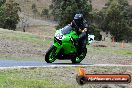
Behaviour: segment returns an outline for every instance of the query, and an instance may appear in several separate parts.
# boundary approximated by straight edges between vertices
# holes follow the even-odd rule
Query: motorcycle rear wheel
[[[87,53],[87,48],[84,48],[83,52],[78,56],[72,59],[71,60],[73,64],[80,63],[85,57]]]

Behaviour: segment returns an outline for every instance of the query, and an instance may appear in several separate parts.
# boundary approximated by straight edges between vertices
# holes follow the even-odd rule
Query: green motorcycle
[[[53,62],[57,59],[62,60],[71,60],[73,64],[74,63],[80,63],[85,57],[87,53],[87,48],[84,48],[81,53],[81,54],[78,53],[79,49],[78,42],[79,37],[75,31],[73,31],[71,26],[69,25],[68,25],[63,28],[56,31],[54,38],[54,43],[49,49],[46,53],[45,57],[45,61],[48,63],[52,63]]]

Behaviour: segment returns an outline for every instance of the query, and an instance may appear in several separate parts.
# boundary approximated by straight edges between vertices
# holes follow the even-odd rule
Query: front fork
[[[57,48],[55,54],[56,52],[56,57],[62,48],[62,44],[61,46],[60,44],[56,42],[57,43],[52,44]]]

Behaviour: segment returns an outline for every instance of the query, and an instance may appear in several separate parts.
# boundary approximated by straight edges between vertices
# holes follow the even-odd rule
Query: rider
[[[75,30],[79,36],[79,47],[80,45],[79,50],[80,52],[79,53],[83,52],[80,50],[83,50],[86,46],[88,34],[87,31],[88,25],[86,20],[84,19],[83,14],[76,14],[74,17],[73,21],[71,23],[71,27],[75,29]]]

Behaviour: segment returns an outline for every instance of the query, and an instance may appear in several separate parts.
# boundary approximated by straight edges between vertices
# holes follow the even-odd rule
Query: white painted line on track
[[[125,67],[132,66],[132,65],[128,65],[116,64],[94,64],[91,66],[116,66],[120,67],[124,66]]]
[[[78,66],[87,67],[94,67],[92,66],[97,67],[105,67],[103,66],[112,67],[132,67],[132,65],[124,65],[110,64],[98,64],[84,65],[79,64],[75,65],[77,64],[73,65],[72,64],[70,65],[56,64],[57,65],[53,64],[48,64],[50,65],[38,66],[19,66],[5,67],[0,67],[0,70],[5,69],[15,69],[28,68],[39,68],[52,67],[50,68],[55,67],[80,67]]]

